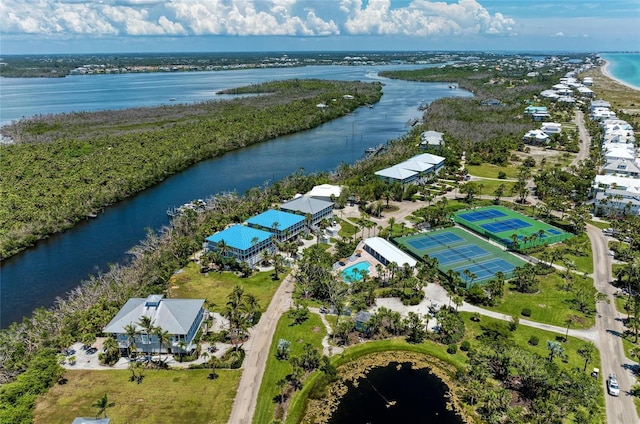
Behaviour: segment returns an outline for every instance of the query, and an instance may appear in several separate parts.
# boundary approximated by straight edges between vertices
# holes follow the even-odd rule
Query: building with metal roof
[[[242,262],[246,262],[252,267],[256,265],[260,260],[260,256],[264,250],[268,250],[273,253],[274,247],[272,237],[272,233],[262,230],[238,224],[230,227],[206,238],[206,250],[211,251],[217,251],[224,257],[230,257]]]
[[[400,266],[407,264],[413,268],[416,266],[417,262],[414,258],[397,247],[385,239],[378,237],[373,237],[365,240],[363,248],[377,260],[386,266],[391,263],[395,263]]]
[[[326,184],[322,184],[313,187],[312,190],[307,193],[306,196],[326,201],[332,201],[332,197],[334,199],[340,197],[342,192],[342,188],[338,185]]]
[[[324,219],[331,219],[333,216],[333,209],[334,205],[333,202],[327,201],[305,196],[302,196],[281,204],[281,210],[305,216],[310,215],[311,219],[311,225],[315,225]]]
[[[185,345],[184,351],[189,352],[195,349],[194,338],[203,321],[204,313],[204,299],[164,299],[162,295],[151,295],[146,298],[130,298],[116,315],[102,331],[106,334],[111,334],[115,336],[121,350],[127,350],[135,344],[136,351],[150,353],[173,353],[180,352],[182,341]],[[165,345],[160,345],[156,336],[152,334],[147,334],[146,329],[140,325],[142,317],[149,317],[154,327],[159,327],[169,333],[170,338]],[[133,324],[139,333],[132,339],[127,333],[126,327]]]
[[[275,235],[278,241],[281,242],[293,238],[306,229],[305,221],[305,217],[300,215],[278,210],[270,209],[247,220],[248,225],[254,228],[263,229],[270,232]]]

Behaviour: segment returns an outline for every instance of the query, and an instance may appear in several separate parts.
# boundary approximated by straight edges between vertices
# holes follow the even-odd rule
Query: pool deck
[[[352,256],[350,256],[344,264],[336,267],[334,269],[340,276],[344,270],[360,262],[364,262],[365,261],[371,264],[369,271],[369,277],[377,277],[376,265],[382,264],[367,252],[363,249],[364,243],[360,242]],[[359,253],[355,253],[359,251]]]

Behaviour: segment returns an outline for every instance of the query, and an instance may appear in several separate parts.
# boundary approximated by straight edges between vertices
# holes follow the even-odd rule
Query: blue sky
[[[640,51],[640,0],[448,0],[444,1],[418,0],[0,0],[0,54],[65,53],[185,52],[252,51],[296,51],[444,50],[500,51],[504,50],[549,51]]]

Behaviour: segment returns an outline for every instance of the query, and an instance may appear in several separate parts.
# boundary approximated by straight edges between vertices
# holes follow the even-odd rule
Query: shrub
[[[468,340],[464,340],[461,344],[460,349],[461,351],[465,351],[465,352],[469,351],[469,350],[471,346],[470,342]]]
[[[455,354],[457,352],[457,348],[458,349],[456,344],[450,344],[447,348],[447,353],[451,354]]]
[[[530,317],[531,316],[531,312],[530,308],[523,308],[521,312],[521,315],[526,317]]]
[[[506,179],[507,176],[505,172],[501,171],[498,174],[497,178],[500,179]]]
[[[539,340],[537,336],[533,335],[529,338],[528,343],[528,344],[532,346],[536,346],[539,344]]]

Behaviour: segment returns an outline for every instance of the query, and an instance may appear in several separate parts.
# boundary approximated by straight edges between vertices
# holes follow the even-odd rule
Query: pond
[[[436,375],[432,374],[428,368],[414,369],[409,362],[402,363],[392,362],[385,366],[373,368],[362,378],[358,379],[356,385],[347,384],[348,391],[340,400],[338,408],[332,415],[329,424],[370,424],[383,423],[464,424],[463,420],[453,411],[448,410],[446,406],[449,400],[447,396],[448,388]]]

